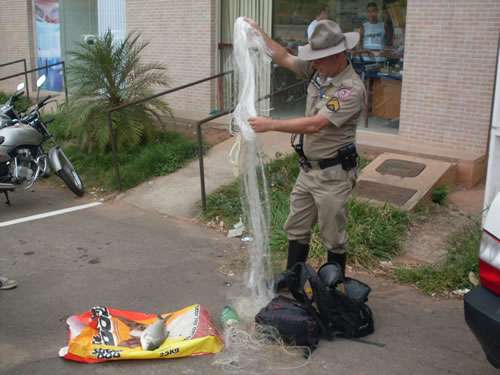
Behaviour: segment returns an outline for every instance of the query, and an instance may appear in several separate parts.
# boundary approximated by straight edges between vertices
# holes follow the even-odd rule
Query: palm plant
[[[168,85],[164,65],[153,63],[141,63],[140,54],[150,43],[140,41],[140,33],[131,33],[122,41],[116,41],[109,30],[104,36],[97,38],[94,44],[79,43],[78,49],[70,53],[71,61],[68,69],[70,89],[72,94],[69,108],[72,120],[68,130],[71,135],[79,140],[81,148],[88,151],[94,150],[105,151],[110,149],[111,139],[107,121],[107,110],[116,106],[144,98],[152,94],[152,88]],[[167,104],[158,98],[145,103],[135,105],[113,113],[113,128],[116,135],[117,144],[120,149],[134,146],[150,139],[156,131],[155,122],[162,123],[162,117],[171,113]]]

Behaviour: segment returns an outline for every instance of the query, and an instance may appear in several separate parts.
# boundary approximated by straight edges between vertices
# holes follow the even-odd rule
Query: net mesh
[[[265,171],[264,156],[255,133],[248,123],[248,119],[266,110],[262,107],[256,108],[257,83],[261,81],[265,72],[265,64],[270,62],[263,38],[241,17],[235,21],[234,30],[233,51],[238,93],[238,103],[232,117],[230,129],[237,138],[231,153],[230,158],[240,178],[242,189],[241,196],[243,211],[243,219],[247,232],[245,242],[249,257],[248,271],[245,278],[247,289],[236,298],[234,305],[242,321],[238,325],[225,328],[225,350],[216,356],[214,363],[227,373],[248,374],[265,374],[277,370],[289,370],[302,367],[307,364],[310,353],[309,348],[297,347],[286,347],[276,330],[270,327],[262,327],[254,323],[254,317],[262,307],[266,306],[274,296],[271,283],[271,263],[269,249],[270,217],[270,204]]]

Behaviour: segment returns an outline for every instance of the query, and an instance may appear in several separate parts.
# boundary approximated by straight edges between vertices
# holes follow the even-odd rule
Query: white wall
[[[489,148],[489,156],[485,195],[485,208],[489,207],[497,193],[500,193],[500,59],[497,59],[497,65],[496,78],[492,119],[492,124]],[[500,43],[498,52],[500,54]]]

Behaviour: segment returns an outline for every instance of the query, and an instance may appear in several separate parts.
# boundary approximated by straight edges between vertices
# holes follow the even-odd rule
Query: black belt
[[[317,160],[317,165],[318,165],[320,169],[324,169],[337,165],[341,163],[341,159],[339,157],[335,157],[335,158],[326,159],[322,159],[318,161]]]

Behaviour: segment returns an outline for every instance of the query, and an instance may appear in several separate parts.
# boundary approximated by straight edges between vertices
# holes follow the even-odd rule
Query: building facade
[[[265,30],[292,52],[307,41],[306,32],[312,21],[326,8],[327,17],[338,22],[345,31],[361,30],[364,39],[352,54],[352,61],[368,87],[370,113],[364,124],[360,124],[358,136],[360,143],[379,148],[439,157],[446,160],[461,161],[458,178],[470,186],[481,179],[487,148],[500,25],[500,1],[496,0],[308,0],[182,0],[22,0],[14,1],[0,0],[2,11],[0,15],[1,38],[0,64],[25,57],[30,67],[40,65],[54,57],[64,59],[76,42],[111,29],[116,38],[124,37],[128,32],[139,31],[149,44],[143,55],[145,62],[160,62],[166,66],[172,87],[198,80],[231,68],[232,23],[238,15],[247,15],[257,20]],[[221,85],[213,81],[173,94],[167,98],[177,117],[198,120],[221,108]],[[272,103],[275,116],[300,114],[303,109],[303,89],[275,99]],[[294,76],[275,67],[269,67],[268,81],[262,83],[262,93],[278,89],[296,81]],[[0,67],[0,77],[22,70],[22,65]],[[11,91],[19,79],[0,82],[0,89]],[[55,71],[52,85],[60,85]]]

